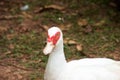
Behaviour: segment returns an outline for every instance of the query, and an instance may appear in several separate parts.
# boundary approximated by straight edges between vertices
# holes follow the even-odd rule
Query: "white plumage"
[[[111,59],[103,58],[87,58],[78,60],[74,60],[69,62],[66,61],[63,48],[63,38],[62,33],[60,29],[56,27],[53,27],[48,30],[48,35],[47,44],[43,51],[45,55],[50,54],[49,57],[45,72],[44,79],[45,80],[120,80],[120,61],[116,61]]]

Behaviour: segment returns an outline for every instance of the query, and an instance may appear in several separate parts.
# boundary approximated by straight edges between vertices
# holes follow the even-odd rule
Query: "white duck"
[[[62,31],[57,27],[53,27],[49,29],[48,32],[47,44],[43,51],[45,55],[50,54],[49,57],[46,69],[45,71],[44,80],[120,80],[120,61],[115,61],[111,59],[103,58],[87,58],[78,60],[74,60],[69,62],[66,61],[63,48],[63,38]]]

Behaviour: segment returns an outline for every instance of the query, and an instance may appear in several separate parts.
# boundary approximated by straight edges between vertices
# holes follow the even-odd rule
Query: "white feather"
[[[65,58],[63,47],[63,38],[62,33],[60,29],[56,27],[53,27],[48,30],[48,34],[52,36],[53,34],[54,36],[55,32],[59,31],[61,33],[61,37],[60,38],[55,46],[55,47],[50,54],[49,57],[45,72],[44,79],[45,80],[120,80],[120,61],[116,61],[111,59],[103,58],[87,58],[78,60],[74,60],[69,62],[66,61]]]

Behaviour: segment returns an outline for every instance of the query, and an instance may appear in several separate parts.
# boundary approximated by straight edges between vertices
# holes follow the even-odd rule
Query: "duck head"
[[[59,43],[62,39],[62,34],[61,30],[57,27],[50,27],[52,28],[48,29],[48,32],[47,43],[44,49],[43,48],[43,52],[45,55],[50,54]]]

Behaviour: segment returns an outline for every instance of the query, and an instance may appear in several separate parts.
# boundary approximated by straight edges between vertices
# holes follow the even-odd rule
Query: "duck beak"
[[[44,49],[43,48],[43,53],[46,55],[50,54],[53,50],[55,46],[54,46],[52,42],[47,42],[47,43]]]

